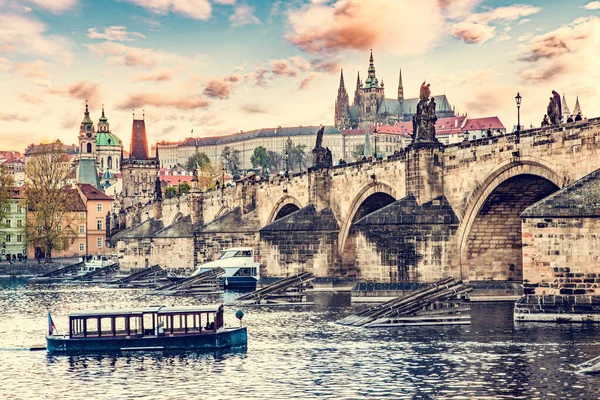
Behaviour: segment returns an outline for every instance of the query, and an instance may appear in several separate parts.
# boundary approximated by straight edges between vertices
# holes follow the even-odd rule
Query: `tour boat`
[[[237,247],[224,250],[217,260],[200,265],[195,271],[192,276],[202,273],[215,268],[220,267],[224,269],[225,273],[222,277],[225,288],[242,288],[255,289],[260,276],[260,264],[253,248],[247,247]]]
[[[245,327],[227,328],[223,324],[223,305],[203,305],[196,306],[162,307],[158,306],[138,309],[77,311],[69,314],[69,333],[64,335],[55,334],[55,326],[48,312],[48,323],[47,350],[52,353],[90,353],[128,351],[173,350],[215,350],[247,346],[247,332]],[[238,311],[237,317],[241,319],[243,313]]]

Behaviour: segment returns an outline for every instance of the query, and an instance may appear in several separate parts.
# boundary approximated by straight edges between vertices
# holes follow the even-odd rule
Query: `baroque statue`
[[[413,117],[413,143],[437,143],[438,141],[435,134],[435,125],[437,118],[435,114],[436,106],[435,98],[431,96],[430,84],[428,84],[424,81],[421,86],[420,91],[420,100],[417,106],[416,114]]]
[[[547,115],[549,119],[549,123],[553,125],[557,125],[561,123],[562,115],[562,110],[561,99],[560,94],[553,90],[552,92],[552,96],[550,97],[550,101],[547,108]]]
[[[324,148],[322,145],[323,142],[324,128],[322,125],[317,133],[315,147],[312,151],[313,155],[313,168],[329,168],[333,166],[332,154],[329,148]]]

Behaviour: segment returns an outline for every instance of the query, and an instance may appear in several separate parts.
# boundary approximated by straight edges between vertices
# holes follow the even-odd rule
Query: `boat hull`
[[[245,327],[227,329],[213,333],[203,333],[171,336],[167,334],[156,336],[131,337],[81,338],[72,338],[55,335],[46,337],[48,353],[100,353],[126,351],[194,350],[215,350],[247,346],[247,331]]]
[[[222,279],[222,281],[225,289],[256,289],[257,281],[256,277],[227,277]]]

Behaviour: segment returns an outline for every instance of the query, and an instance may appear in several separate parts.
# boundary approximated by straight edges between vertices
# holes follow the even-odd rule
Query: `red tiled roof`
[[[24,162],[22,159],[14,157],[12,157],[7,159],[2,163],[5,164],[13,164],[17,163],[24,164]]]
[[[489,129],[494,130],[501,129],[505,129],[505,128],[497,116],[492,117],[480,118],[469,119],[466,124],[463,130],[485,130]]]
[[[78,186],[85,197],[89,200],[113,200],[113,198],[107,195],[93,186],[89,184],[78,184]]]
[[[186,182],[191,184],[192,180],[192,176],[178,176],[162,175],[161,178],[161,184],[162,186],[162,182],[166,182],[169,186],[177,186],[179,183]]]

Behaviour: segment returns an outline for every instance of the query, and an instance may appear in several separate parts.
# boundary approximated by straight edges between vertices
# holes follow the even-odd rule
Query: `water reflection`
[[[43,397],[68,399],[93,398],[156,399],[209,397],[219,399],[289,399],[324,398],[347,399],[376,398],[506,398],[598,398],[597,388],[600,377],[577,375],[573,366],[600,354],[598,327],[586,325],[513,324],[511,304],[473,304],[473,317],[471,326],[415,327],[400,329],[370,329],[337,325],[334,321],[354,311],[348,293],[310,295],[314,306],[289,308],[244,308],[249,340],[248,348],[207,353],[195,352],[135,352],[101,355],[50,356],[43,352],[17,351],[42,343],[46,328],[46,306],[51,310],[60,332],[65,330],[68,312],[79,309],[136,307],[151,304],[181,305],[222,300],[215,298],[171,297],[149,296],[142,290],[114,290],[68,286],[57,287],[17,285],[0,290],[0,307],[4,312],[0,333],[0,345],[3,361],[0,365],[0,389],[4,399],[30,399]],[[238,326],[238,322],[233,315],[236,308],[227,309],[226,324]],[[229,300],[240,294],[226,293],[225,298]]]

